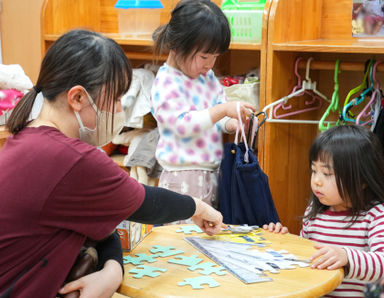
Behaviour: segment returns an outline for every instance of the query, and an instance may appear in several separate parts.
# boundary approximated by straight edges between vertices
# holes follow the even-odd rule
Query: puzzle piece
[[[141,278],[144,276],[156,277],[160,275],[160,273],[155,271],[159,271],[163,272],[167,271],[167,269],[150,266],[142,265],[132,269],[128,272],[131,273],[136,273],[136,274],[132,276],[135,278]]]
[[[176,250],[176,248],[171,246],[166,246],[154,245],[152,250],[151,248],[150,251],[152,253],[156,253],[161,252],[153,257],[166,257],[175,255],[180,254],[185,252],[181,250]]]
[[[189,278],[184,279],[184,282],[179,282],[178,285],[181,286],[187,285],[191,285],[193,289],[201,289],[205,288],[201,285],[206,284],[208,284],[210,288],[220,286],[220,284],[212,278],[208,276],[199,276],[201,277]]]
[[[203,231],[196,225],[192,225],[188,226],[182,226],[177,230],[175,231],[179,233],[182,232],[185,234],[192,234],[192,232],[202,233]]]
[[[225,268],[221,266],[218,266],[214,263],[210,262],[206,262],[204,263],[191,266],[187,268],[192,271],[202,269],[202,270],[198,272],[201,274],[208,275],[212,273],[214,273],[218,275],[225,275],[226,273],[227,272],[221,270],[225,270]]]
[[[134,265],[141,265],[143,264],[142,261],[146,261],[147,262],[152,263],[157,261],[156,256],[147,255],[143,253],[139,253],[141,254],[134,254],[138,257],[124,256],[123,258],[123,262],[124,264],[128,264],[130,263]]]
[[[190,266],[194,266],[203,261],[203,259],[197,257],[197,255],[193,255],[189,257],[183,256],[177,256],[173,259],[171,259],[167,262],[183,265]]]

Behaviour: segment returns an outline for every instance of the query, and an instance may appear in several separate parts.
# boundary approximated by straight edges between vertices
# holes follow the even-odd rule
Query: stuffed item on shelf
[[[112,142],[115,144],[122,144],[128,147],[128,153],[124,158],[123,164],[130,169],[130,176],[139,182],[146,185],[154,186],[161,172],[161,169],[155,157],[155,151],[158,139],[158,132],[157,128],[142,128],[140,129],[136,128],[120,134],[114,138]]]
[[[32,81],[25,74],[21,66],[16,64],[8,65],[0,64],[0,89],[15,89],[25,93],[33,87]]]
[[[124,126],[132,128],[143,128],[143,116],[151,112],[151,107],[150,96],[151,88],[155,78],[153,72],[149,70],[143,69],[133,69],[133,73],[131,85],[127,93],[123,95],[121,99],[122,107],[125,114],[125,121]]]

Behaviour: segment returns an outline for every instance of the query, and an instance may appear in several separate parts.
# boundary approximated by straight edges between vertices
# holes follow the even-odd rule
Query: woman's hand
[[[196,209],[192,219],[196,225],[198,225],[205,233],[209,235],[213,235],[219,233],[223,227],[227,227],[222,222],[223,219],[222,214],[209,205],[202,201],[198,199],[194,198],[196,206]]]
[[[81,278],[66,284],[63,288],[59,290],[59,294],[66,294],[75,291],[80,291],[80,298],[110,298],[116,291],[119,287],[122,281],[122,269],[120,265],[117,261],[113,260],[108,260],[105,264],[103,269],[99,271],[92,273]]]
[[[263,229],[275,233],[279,233],[284,234],[289,233],[288,228],[283,226],[280,222],[275,223],[271,222],[269,225],[265,224],[264,226],[263,224]]]
[[[326,269],[331,270],[340,268],[346,266],[348,262],[347,252],[343,248],[332,245],[326,245],[318,243],[315,243],[314,247],[318,250],[310,259],[314,263],[310,266],[313,268],[320,269]]]

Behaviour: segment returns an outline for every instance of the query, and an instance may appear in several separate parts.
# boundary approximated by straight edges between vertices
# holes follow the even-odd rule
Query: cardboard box
[[[126,220],[125,220],[117,226],[117,230],[120,236],[121,243],[123,251],[130,251],[134,249],[152,230],[153,225],[142,224]]]

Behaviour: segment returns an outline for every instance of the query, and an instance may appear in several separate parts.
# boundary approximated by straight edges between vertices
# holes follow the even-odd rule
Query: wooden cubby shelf
[[[309,71],[311,79],[317,82],[317,88],[330,99],[333,93],[334,83],[334,65],[337,59],[341,60],[342,69],[339,75],[340,91],[340,102],[344,102],[347,92],[362,82],[365,62],[371,58],[384,60],[384,39],[360,39],[352,37],[352,0],[272,0],[268,22],[267,62],[265,100],[267,105],[291,93],[292,89],[297,84],[297,78],[294,72],[294,67],[297,57],[303,58],[299,66],[299,72],[303,80],[306,70],[306,62],[309,57],[313,58]],[[309,124],[277,123],[266,122],[264,129],[264,152],[263,169],[269,177],[271,191],[282,223],[287,226],[292,233],[298,233],[301,227],[301,217],[304,213],[310,194],[310,174],[308,156],[308,152],[313,140],[319,132],[317,125]],[[314,121],[320,119],[328,105],[324,103],[321,109],[292,116],[292,119]],[[298,105],[304,102],[304,98],[297,97],[289,103]],[[383,80],[383,73],[377,73],[378,79]]]

